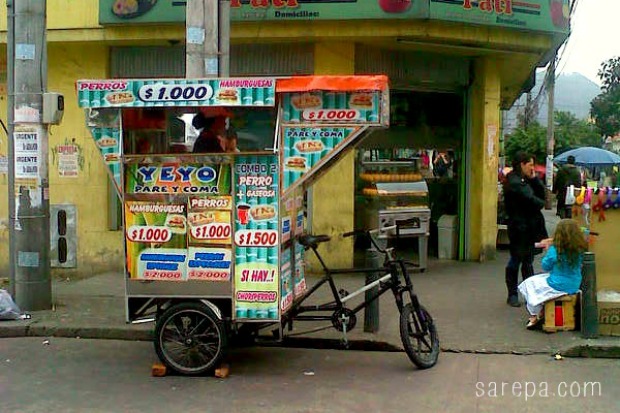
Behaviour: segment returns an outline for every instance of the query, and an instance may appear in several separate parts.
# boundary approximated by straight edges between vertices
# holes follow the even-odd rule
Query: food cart
[[[387,127],[389,119],[389,96],[386,76],[306,76],[281,78],[159,79],[132,79],[82,80],[77,82],[78,105],[86,109],[87,123],[112,179],[122,205],[125,240],[126,317],[129,322],[156,319],[154,339],[156,352],[164,364],[182,374],[199,374],[213,368],[221,358],[231,333],[254,323],[281,326],[281,318],[306,291],[304,275],[304,250],[297,240],[305,226],[305,189],[374,128]],[[227,131],[235,129],[241,148],[237,152],[191,153],[192,119],[198,112],[207,118],[225,118]]]

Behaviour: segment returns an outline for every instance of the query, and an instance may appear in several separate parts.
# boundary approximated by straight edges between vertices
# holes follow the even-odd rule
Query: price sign
[[[172,233],[169,228],[165,227],[157,226],[131,226],[127,232],[127,236],[128,240],[133,242],[150,243],[164,243],[169,241],[172,237]]]
[[[302,117],[304,120],[323,121],[345,122],[355,120],[360,118],[360,111],[353,109],[307,109],[302,112]]]
[[[192,237],[196,239],[203,240],[209,239],[210,240],[229,240],[230,238],[232,229],[230,224],[222,223],[212,223],[195,227],[194,226],[191,230]]]
[[[278,234],[277,230],[240,230],[235,233],[235,244],[239,247],[269,247],[277,245],[278,238]]]
[[[143,101],[148,102],[175,101],[201,101],[210,99],[213,95],[213,88],[209,85],[205,84],[199,85],[171,85],[156,84],[152,85],[146,85],[141,87],[138,93],[139,98]]]

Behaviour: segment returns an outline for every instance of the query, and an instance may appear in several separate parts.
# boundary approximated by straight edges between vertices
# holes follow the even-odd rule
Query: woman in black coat
[[[504,190],[505,207],[508,218],[507,223],[510,246],[510,259],[506,267],[505,279],[508,292],[507,304],[516,307],[520,306],[517,290],[519,267],[521,265],[521,273],[524,280],[533,274],[534,243],[548,237],[545,225],[545,221],[541,211],[545,203],[545,186],[535,174],[533,157],[525,152],[518,152],[513,159],[513,170],[507,175]]]

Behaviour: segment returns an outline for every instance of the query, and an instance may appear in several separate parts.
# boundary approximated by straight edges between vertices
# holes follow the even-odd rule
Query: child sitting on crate
[[[577,293],[580,287],[582,278],[581,269],[583,254],[587,249],[587,243],[579,225],[574,219],[561,219],[557,225],[553,239],[548,239],[541,242],[546,253],[542,259],[542,269],[547,272],[530,277],[521,283],[518,288],[519,292],[524,296],[527,309],[530,315],[526,328],[533,329],[542,322],[543,308],[545,302],[564,295]]]

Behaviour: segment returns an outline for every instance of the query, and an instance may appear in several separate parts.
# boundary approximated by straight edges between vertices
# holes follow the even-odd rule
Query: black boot
[[[505,272],[505,279],[508,293],[507,304],[513,307],[519,307],[520,305],[518,298],[517,286],[518,284],[518,269],[506,267]]]

